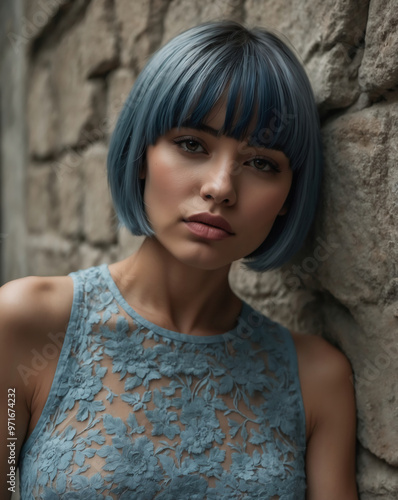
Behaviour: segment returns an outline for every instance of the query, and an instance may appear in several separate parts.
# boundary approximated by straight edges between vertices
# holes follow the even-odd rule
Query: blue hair
[[[147,147],[172,128],[184,126],[199,127],[222,96],[227,95],[226,115],[222,133],[239,140],[246,139],[254,116],[257,124],[250,132],[251,143],[282,151],[289,158],[293,176],[292,185],[286,201],[288,208],[287,214],[277,217],[270,232],[264,242],[243,261],[250,270],[262,271],[279,267],[290,259],[301,247],[312,223],[319,195],[322,172],[322,153],[319,118],[310,82],[301,64],[291,48],[275,34],[263,28],[248,29],[232,20],[205,23],[190,29],[175,37],[153,55],[139,75],[125,103],[110,142],[108,158],[108,181],[120,226],[124,225],[135,235],[154,235],[146,216],[143,201],[144,181],[140,178]]]

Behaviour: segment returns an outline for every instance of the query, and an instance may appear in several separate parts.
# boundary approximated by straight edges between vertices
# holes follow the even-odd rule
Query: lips
[[[221,229],[225,231],[230,234],[234,234],[230,225],[225,219],[220,216],[216,216],[206,212],[205,213],[201,213],[193,215],[184,220],[187,222],[196,222],[204,224]]]

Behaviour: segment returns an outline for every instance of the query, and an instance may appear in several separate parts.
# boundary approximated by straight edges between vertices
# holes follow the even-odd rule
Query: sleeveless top
[[[197,336],[169,331],[148,321],[135,312],[124,299],[112,278],[107,264],[70,273],[74,283],[72,310],[49,395],[37,424],[22,448],[19,459],[21,500],[83,499],[87,500],[120,499],[159,500],[244,499],[299,500],[305,498],[306,481],[305,470],[305,416],[299,380],[295,347],[289,330],[255,310],[245,301],[234,329],[221,335]]]

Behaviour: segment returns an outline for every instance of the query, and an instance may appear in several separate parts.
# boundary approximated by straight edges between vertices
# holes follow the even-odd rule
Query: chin
[[[209,252],[198,251],[190,253],[187,253],[175,255],[174,256],[178,261],[187,266],[197,269],[208,271],[216,271],[216,270],[228,267],[232,264],[233,261],[219,255],[209,255]]]
[[[217,262],[211,259],[197,259],[191,258],[193,259],[181,259],[180,261],[187,266],[200,270],[209,271],[215,271],[224,268],[228,267],[233,263],[231,262],[223,260],[222,262],[219,261]]]

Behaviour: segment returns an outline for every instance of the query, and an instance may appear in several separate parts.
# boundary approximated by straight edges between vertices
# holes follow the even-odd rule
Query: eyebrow
[[[194,126],[188,122],[184,122],[181,126],[181,127],[188,128],[195,130],[203,131],[212,135],[216,137],[220,137],[223,135],[229,136],[220,130],[218,130],[203,123]],[[255,143],[248,140],[247,142],[248,146],[255,146]],[[263,148],[267,149],[265,146]],[[258,146],[261,147],[263,146]]]
[[[181,127],[194,129],[195,130],[200,130],[208,133],[216,137],[218,137],[222,135],[221,131],[202,123],[195,126],[192,125],[186,122],[181,125]]]

